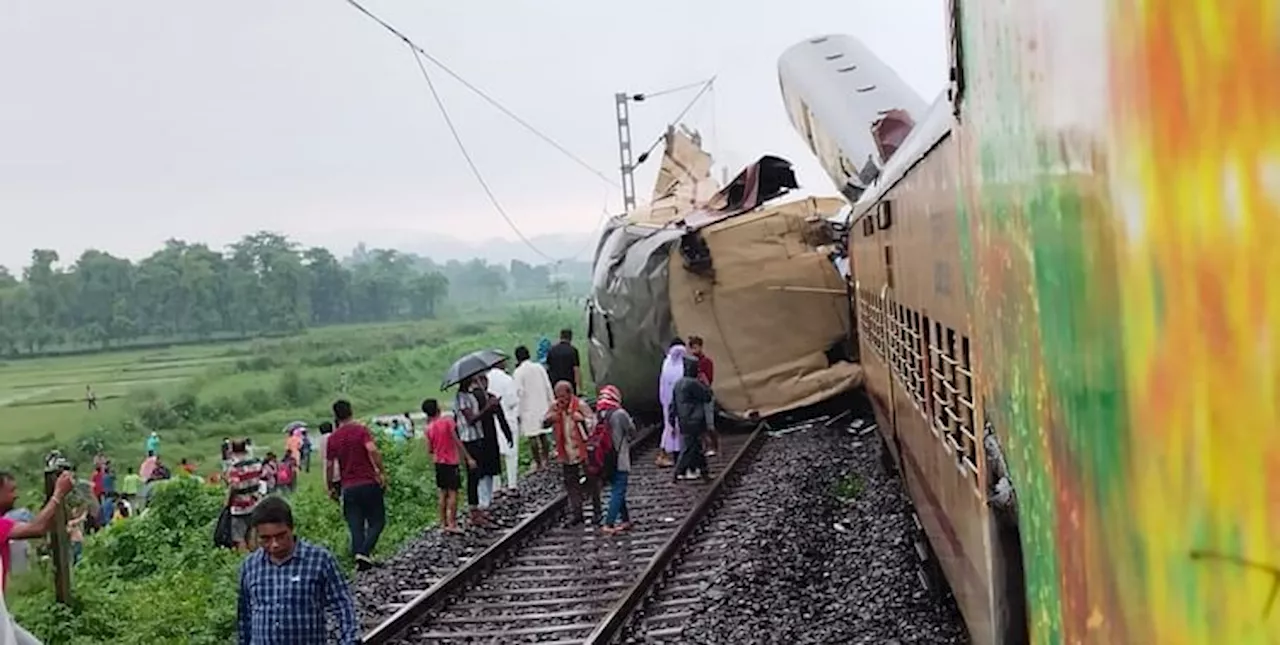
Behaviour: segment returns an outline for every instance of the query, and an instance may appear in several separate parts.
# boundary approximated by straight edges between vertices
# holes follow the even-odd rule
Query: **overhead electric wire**
[[[447,109],[427,69],[417,48],[411,45],[410,49],[435,102],[450,132],[467,164],[494,208],[523,243],[536,253],[551,262],[558,262],[559,260],[542,251],[527,237],[523,233],[507,213],[498,200],[472,158],[451,118]]]
[[[701,83],[701,88],[699,91],[676,117],[669,122],[673,125],[679,123],[682,118],[696,105],[703,95],[713,88],[717,76],[712,76],[711,78]],[[647,150],[638,157],[639,161],[637,163],[642,163],[665,138],[665,134],[660,136],[649,146]],[[672,91],[678,91],[674,89]]]
[[[612,186],[621,188],[619,182],[611,178],[520,117],[502,104],[474,85],[425,50],[406,35],[368,10],[356,0],[345,0],[352,6],[404,42],[419,55],[431,63],[527,130],[553,147],[577,164]]]
[[[631,99],[635,101],[643,101],[654,98],[687,90],[702,86],[710,81],[704,80],[692,83],[649,93],[639,93],[631,95]]]

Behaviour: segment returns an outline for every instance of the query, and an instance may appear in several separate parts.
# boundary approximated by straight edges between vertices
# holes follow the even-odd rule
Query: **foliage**
[[[59,446],[79,463],[87,463],[95,449],[104,449],[117,464],[134,465],[142,455],[142,436],[154,426],[163,438],[161,454],[166,460],[215,454],[221,437],[250,435],[263,451],[282,441],[281,428],[287,421],[327,419],[328,405],[343,370],[350,376],[348,396],[362,416],[416,409],[423,396],[439,396],[439,377],[454,358],[479,347],[511,349],[568,326],[579,329],[577,314],[525,307],[504,319],[332,328],[220,350],[225,359],[179,387],[134,391],[121,401],[123,416]],[[233,628],[240,555],[212,547],[212,526],[222,502],[222,489],[183,479],[158,488],[145,514],[88,537],[83,561],[75,568],[75,605],[65,608],[54,604],[46,570],[10,583],[8,604],[21,623],[49,643],[226,643]],[[379,439],[390,482],[387,494],[388,524],[377,550],[384,557],[435,521],[434,476],[420,440],[401,445]],[[299,536],[331,549],[349,569],[348,536],[339,506],[327,497],[318,466],[300,477],[298,491],[291,496]],[[39,474],[22,469],[40,461],[36,451],[17,460],[20,481],[35,481]],[[261,357],[266,368],[244,370],[242,361]]]
[[[0,279],[0,356],[19,356],[78,347],[124,345],[148,339],[205,339],[293,333],[311,326],[345,323],[433,318],[447,295],[450,283],[441,272],[421,270],[411,256],[377,249],[367,261],[348,269],[323,247],[300,250],[294,242],[278,234],[261,232],[243,237],[222,254],[204,245],[171,240],[161,249],[137,263],[96,250],[87,251],[68,269],[57,268],[58,253],[40,249],[33,251],[31,264],[18,281],[6,271]],[[245,370],[270,369],[257,358],[246,358]]]

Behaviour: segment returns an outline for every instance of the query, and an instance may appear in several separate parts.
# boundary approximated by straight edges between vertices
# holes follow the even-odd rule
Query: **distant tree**
[[[59,347],[110,346],[140,339],[207,338],[218,334],[248,336],[269,332],[291,332],[315,325],[434,317],[449,294],[450,282],[442,268],[429,259],[392,250],[360,248],[346,264],[324,248],[301,249],[284,235],[262,231],[243,237],[223,252],[174,238],[137,263],[99,250],[87,250],[70,266],[60,268],[57,252],[37,248],[20,277],[0,267],[0,357],[34,353]],[[506,286],[506,269],[479,263],[454,263],[471,275],[477,292],[500,293]],[[486,269],[478,274],[469,270],[476,266]]]

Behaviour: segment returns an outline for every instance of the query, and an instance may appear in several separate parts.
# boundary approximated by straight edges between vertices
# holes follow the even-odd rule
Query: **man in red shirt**
[[[58,476],[53,494],[45,505],[31,522],[18,522],[2,515],[11,511],[18,496],[16,478],[9,472],[0,472],[0,563],[3,567],[3,578],[0,578],[0,590],[6,586],[10,567],[10,541],[43,538],[48,532],[52,524],[56,510],[74,486],[74,478],[71,472],[67,471]]]
[[[691,354],[698,360],[698,371],[697,378],[711,389],[714,377],[714,362],[704,353],[704,342],[701,336],[689,336],[688,343],[688,348]],[[719,446],[719,436],[713,425],[704,435],[704,454],[709,457],[715,455]]]
[[[352,548],[358,571],[368,570],[376,565],[370,556],[385,526],[385,506],[384,493],[386,482],[382,460],[373,436],[367,427],[355,420],[350,401],[340,400],[332,405],[337,427],[327,440],[326,450],[327,472],[339,482],[344,515],[349,527]]]

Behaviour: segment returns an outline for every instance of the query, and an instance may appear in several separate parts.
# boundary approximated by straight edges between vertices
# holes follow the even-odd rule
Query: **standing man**
[[[543,421],[554,402],[554,396],[548,374],[541,363],[530,360],[530,353],[527,347],[520,346],[514,349],[517,365],[513,374],[519,404],[517,415],[519,433],[530,440],[530,445],[535,471],[547,467],[549,463],[549,452],[547,436],[552,430],[543,426]]]
[[[245,440],[239,440],[230,443],[226,470],[224,477],[228,487],[226,503],[231,515],[231,539],[238,550],[245,552],[249,550],[249,535],[251,527],[251,516],[263,497],[261,486],[263,471],[263,462],[251,455]]]
[[[582,385],[579,352],[572,344],[572,331],[566,328],[560,331],[560,342],[549,350],[546,361],[549,378],[552,383],[569,382],[573,388],[575,396],[581,393]]]
[[[146,441],[146,452],[151,455],[158,455],[160,448],[160,438],[157,432],[152,431]]]
[[[714,363],[704,350],[704,340],[699,336],[689,336],[688,343],[689,350],[698,362],[698,379],[711,389],[714,378]],[[720,443],[719,437],[713,422],[704,436],[705,456],[715,456]]]
[[[572,385],[567,381],[560,381],[554,385],[555,404],[548,413],[546,421],[553,429],[557,459],[561,465],[563,481],[568,499],[568,526],[580,526],[583,522],[583,493],[591,495],[594,527],[601,522],[601,486],[599,481],[586,475],[584,467],[587,457],[588,420],[594,420],[594,414],[586,403],[574,395]]]
[[[519,460],[519,440],[518,423],[519,395],[513,378],[506,373],[506,362],[504,361],[488,371],[488,393],[500,399],[501,413],[506,421],[508,428],[512,430],[509,441],[504,433],[498,434],[500,452],[504,458],[507,484],[504,488],[499,477],[497,491],[513,495],[518,494],[517,487]]]
[[[670,414],[675,416],[674,422],[681,431],[682,449],[675,470],[675,479],[710,479],[702,442],[703,436],[712,424],[714,399],[709,388],[698,377],[698,360],[691,356],[686,356],[684,360],[685,376],[678,381],[673,390],[673,403]]]
[[[85,398],[88,410],[97,410],[97,399],[96,394],[90,385],[86,385],[85,394]]]
[[[50,530],[57,509],[74,487],[74,478],[71,472],[63,471],[55,482],[53,495],[30,522],[19,522],[7,516],[0,518],[0,566],[3,570],[0,574],[0,592],[6,587],[12,565],[10,541],[43,538]],[[13,510],[18,495],[16,478],[8,472],[0,472],[0,513],[7,513]],[[5,624],[0,627],[0,639],[13,633],[13,642],[23,645],[33,644],[37,645],[41,642],[25,630],[9,617],[6,610],[1,618]]]
[[[359,571],[365,571],[377,566],[371,556],[386,522],[384,494],[386,483],[382,459],[372,435],[368,428],[355,420],[351,404],[345,400],[339,400],[332,405],[337,427],[329,437],[326,444],[327,472],[338,480],[344,516],[349,526],[352,551]]]
[[[295,537],[291,508],[283,498],[272,497],[263,501],[253,513],[252,522],[262,546],[249,556],[241,565],[238,607],[238,645],[324,645],[332,642],[326,628],[326,610],[336,616],[339,635],[337,642],[343,645],[359,644],[357,617],[352,596],[333,555],[323,548]]]

